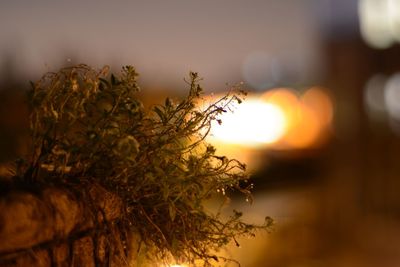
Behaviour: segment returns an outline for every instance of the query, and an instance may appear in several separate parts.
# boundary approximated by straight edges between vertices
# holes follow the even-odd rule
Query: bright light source
[[[301,149],[309,147],[313,145],[316,141],[321,131],[321,124],[315,112],[310,108],[302,103],[299,103],[297,111],[296,116],[292,121],[291,127],[286,136],[284,140],[289,147],[293,149],[294,148]]]
[[[396,40],[400,42],[400,0],[359,0],[359,18],[361,35],[368,44],[373,47],[382,49],[390,47]]]
[[[388,6],[389,24],[389,28],[392,34],[393,38],[397,40],[398,41],[400,41],[400,0],[387,0],[388,2]]]
[[[283,112],[279,106],[259,100],[260,99],[246,99],[246,101],[238,106],[233,113],[228,112],[221,115],[222,125],[214,124],[211,133],[212,138],[226,143],[239,144],[254,146],[269,144],[277,141],[284,135],[286,126],[286,120]]]
[[[272,104],[279,107],[283,112],[285,117],[286,125],[286,132],[290,130],[294,122],[297,118],[297,112],[299,100],[297,95],[294,91],[287,88],[278,88],[273,90],[268,91],[261,96],[262,99],[268,103]]]
[[[330,96],[324,88],[314,87],[305,91],[303,95],[300,98],[295,91],[285,88],[281,88],[270,91],[263,95],[263,99],[269,103],[279,106],[284,112],[286,123],[286,128],[284,136],[281,139],[278,146],[283,149],[302,149],[310,147],[318,143],[326,130],[330,129],[333,116],[333,104]]]
[[[359,0],[359,14],[360,28],[361,34],[363,38],[369,45],[373,47],[382,49],[390,47],[393,43],[395,41],[393,29],[397,27],[398,18],[395,17],[399,15],[399,12],[394,13],[391,9],[392,6],[399,6],[394,2],[398,2],[398,0]]]
[[[225,113],[221,116],[222,124],[214,123],[210,132],[209,141],[215,145],[219,151],[224,151],[225,154],[230,155],[234,154],[236,158],[240,158],[243,162],[258,161],[250,155],[256,153],[252,148],[261,148],[266,147],[280,150],[305,149],[313,147],[318,147],[327,141],[332,129],[333,109],[333,102],[327,89],[319,87],[312,87],[304,92],[302,95],[295,91],[287,88],[279,88],[268,91],[261,95],[256,94],[248,97],[242,104],[235,106],[234,111]]]

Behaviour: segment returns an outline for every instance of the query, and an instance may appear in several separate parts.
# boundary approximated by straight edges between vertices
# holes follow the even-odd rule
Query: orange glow
[[[286,88],[278,88],[267,92],[260,97],[268,103],[272,103],[278,106],[283,110],[285,118],[287,125],[285,133],[283,137],[277,145],[277,147],[282,148],[292,148],[286,141],[287,137],[290,133],[295,132],[297,127],[299,118],[298,119],[299,102],[298,98],[294,91]]]
[[[222,125],[214,124],[211,133],[212,138],[224,142],[234,144],[241,144],[249,146],[259,146],[274,143],[284,135],[286,128],[286,122],[284,113],[280,107],[272,103],[268,103],[256,98],[249,98],[241,104],[237,106],[233,113],[224,113],[220,118],[222,121]]]
[[[326,89],[318,87],[313,87],[305,91],[300,97],[295,91],[287,88],[279,88],[271,90],[261,95],[253,95],[246,99],[243,104],[237,106],[234,113],[226,113],[222,118],[222,125],[214,125],[211,133],[213,141],[250,147],[263,147],[267,146],[276,149],[304,149],[319,145],[321,140],[323,140],[331,127],[333,116],[333,104],[331,98]]]
[[[301,99],[303,103],[313,110],[318,119],[320,123],[324,126],[330,125],[333,117],[333,107],[332,103],[331,98],[325,89],[317,87],[312,87],[306,91],[303,95]]]
[[[290,129],[286,134],[284,139],[285,143],[290,148],[306,148],[312,146],[316,141],[320,133],[321,126],[315,113],[310,108],[303,104],[299,103],[297,111],[295,118],[293,118],[293,122]]]
[[[264,94],[261,97],[262,100],[268,103],[270,103],[280,107],[284,113],[286,122],[287,122],[287,126],[286,131],[290,131],[290,129],[296,116],[298,103],[298,98],[296,94],[292,90],[285,88],[278,88],[280,89],[275,89]]]

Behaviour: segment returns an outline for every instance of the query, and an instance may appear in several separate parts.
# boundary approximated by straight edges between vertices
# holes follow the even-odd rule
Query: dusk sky
[[[182,85],[182,78],[191,70],[199,72],[205,79],[204,84],[213,90],[223,89],[226,82],[233,83],[243,81],[255,89],[264,89],[270,86],[288,83],[308,83],[318,79],[324,73],[324,62],[320,51],[321,39],[321,21],[329,1],[302,0],[218,1],[57,1],[44,0],[40,1],[17,0],[6,1],[0,3],[0,52],[14,63],[16,70],[27,74],[29,78],[34,78],[49,70],[54,70],[66,64],[86,63],[99,68],[106,64],[118,67],[127,64],[135,65],[141,75],[141,83],[149,87],[168,88]]]

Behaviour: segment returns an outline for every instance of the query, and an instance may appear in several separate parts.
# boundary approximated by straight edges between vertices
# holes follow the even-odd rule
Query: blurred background
[[[215,125],[209,141],[216,145],[219,153],[238,158],[247,163],[253,175],[255,200],[252,206],[240,197],[232,196],[232,205],[246,212],[246,220],[260,223],[267,214],[275,219],[274,232],[267,234],[261,233],[254,239],[240,241],[241,248],[231,248],[227,253],[242,262],[242,266],[290,267],[339,266],[400,266],[400,196],[400,0],[259,0],[243,1],[229,0],[177,1],[106,1],[2,0],[0,5],[0,161],[5,162],[21,149],[19,137],[25,130],[26,109],[21,108],[21,89],[26,88],[29,80],[37,80],[43,73],[73,64],[85,63],[100,68],[107,63],[117,73],[121,65],[132,64],[139,70],[143,99],[149,105],[159,102],[166,96],[181,97],[188,91],[183,80],[191,69],[204,77],[203,84],[210,99],[224,93],[230,86],[243,82],[242,87],[250,92],[246,101],[225,117],[221,126]]]

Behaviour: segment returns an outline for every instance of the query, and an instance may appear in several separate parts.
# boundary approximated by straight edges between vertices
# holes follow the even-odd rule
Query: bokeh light
[[[392,132],[399,136],[400,132],[400,104],[399,106],[400,98],[400,73],[395,73],[390,76],[388,76],[381,74],[374,74],[367,82],[365,86],[364,97],[364,102],[366,109],[366,111],[372,121],[383,123],[381,126],[388,125]]]
[[[326,139],[332,127],[332,122],[334,110],[332,99],[326,88],[312,87],[305,91],[301,96],[293,90],[288,88],[279,88],[267,91],[262,94],[253,94],[241,104],[236,107],[232,113],[224,113],[221,118],[222,125],[214,124],[211,131],[211,142],[254,148],[265,148],[279,150],[305,149],[320,145],[321,141]]]
[[[364,103],[367,109],[369,115],[374,119],[380,119],[386,112],[386,106],[384,96],[384,91],[387,78],[384,74],[375,74],[368,80],[365,86],[364,97]]]
[[[400,41],[400,1],[398,0],[388,0],[387,2],[388,7],[389,27],[391,33],[393,37],[396,41]]]
[[[300,149],[309,147],[313,145],[316,141],[320,132],[320,124],[316,115],[310,108],[301,103],[299,103],[297,111],[296,116],[293,120],[291,131],[288,131],[285,137],[285,143],[289,148],[294,149]]]
[[[388,0],[359,0],[359,12],[360,28],[361,34],[365,41],[371,46],[375,48],[383,49],[391,46],[394,40],[390,30],[390,20],[388,12]]]
[[[386,84],[384,94],[384,98],[387,110],[390,117],[396,120],[400,120],[400,104],[399,106],[400,100],[400,74],[396,74],[392,76],[391,76],[387,83]]]
[[[360,29],[363,39],[372,47],[380,49],[384,49],[389,47],[396,41],[400,41],[400,0],[359,0],[359,13]]]
[[[315,114],[321,126],[327,126],[331,124],[333,117],[333,107],[332,98],[326,89],[318,87],[312,87],[305,92],[301,98],[301,101],[308,107],[312,110],[313,114]]]
[[[225,113],[221,116],[222,124],[218,125],[216,122],[213,126],[211,136],[216,139],[228,143],[249,145],[250,146],[255,146],[269,144],[275,142],[284,135],[286,126],[286,122],[284,114],[280,107],[271,103],[267,103],[255,98],[250,98],[236,108],[236,110],[232,113],[229,112]]]

